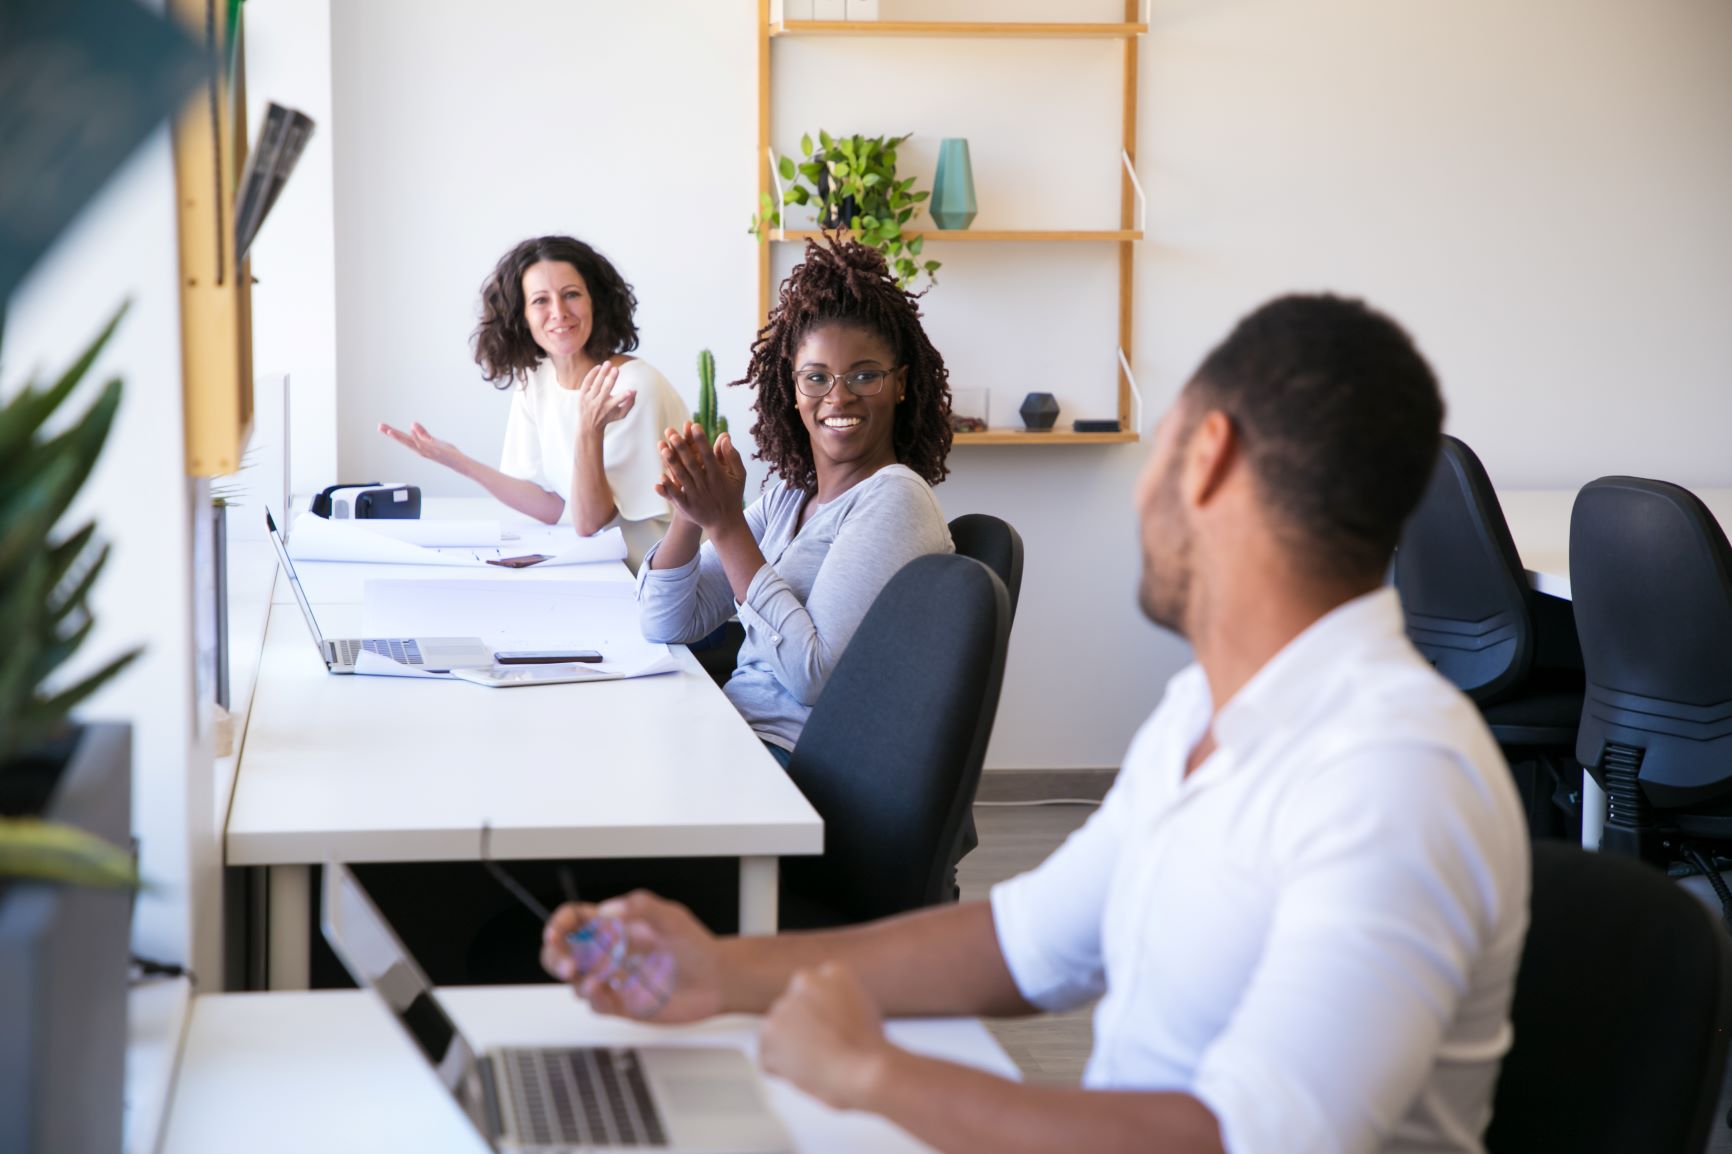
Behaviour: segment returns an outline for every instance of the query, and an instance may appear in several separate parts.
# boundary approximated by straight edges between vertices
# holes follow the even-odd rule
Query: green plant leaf
[[[800,151],[802,156],[807,157],[811,157],[813,150],[813,143],[810,134],[803,134],[800,141]]]
[[[821,148],[827,152],[833,146],[834,140],[827,132],[820,130],[819,138]]]
[[[927,191],[924,190],[911,194],[910,199],[917,203],[922,202],[928,199],[931,194]]]
[[[916,236],[908,243],[908,251],[913,255],[918,256],[922,250],[924,243],[924,236]]]
[[[924,264],[924,269],[928,274],[935,273],[941,266],[939,262],[929,260]]]
[[[83,829],[33,818],[0,818],[0,876],[105,888],[134,889],[140,884],[132,855]]]
[[[863,185],[868,188],[874,188],[883,183],[883,178],[879,173],[868,172],[862,179]]]
[[[792,181],[796,175],[795,163],[792,158],[784,156],[779,159],[778,166],[778,171],[782,179]]]
[[[28,387],[0,410],[0,462],[12,459],[37,432],[41,426],[80,383],[115,331],[130,306],[130,300],[122,303],[95,339],[51,387],[44,392]]]

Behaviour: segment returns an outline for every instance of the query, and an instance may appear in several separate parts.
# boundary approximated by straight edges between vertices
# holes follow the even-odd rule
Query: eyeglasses
[[[861,397],[873,396],[881,392],[888,376],[901,366],[890,369],[864,369],[840,375],[818,370],[801,370],[796,375],[796,387],[801,394],[810,397],[821,398],[829,394],[838,381],[842,382],[853,395]]]
[[[625,925],[617,918],[596,917],[566,936],[580,978],[598,973],[616,993],[629,1014],[640,1019],[656,1016],[671,996],[676,974],[675,960],[667,951],[656,949],[644,954],[631,952]],[[481,830],[480,859],[485,869],[544,925],[552,913],[490,856],[490,823],[483,823]],[[562,867],[558,872],[567,901],[576,902],[577,896],[570,869]]]

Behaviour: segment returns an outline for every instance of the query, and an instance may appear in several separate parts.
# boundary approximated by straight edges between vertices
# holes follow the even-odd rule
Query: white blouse
[[[657,443],[667,426],[680,427],[691,415],[683,400],[661,373],[642,359],[632,359],[621,365],[614,394],[635,389],[638,399],[628,414],[607,426],[603,435],[603,464],[630,552],[634,560],[663,535],[671,517],[670,507],[653,489],[662,472]],[[560,387],[551,361],[544,359],[522,384],[514,386],[499,470],[509,476],[532,481],[569,502],[579,415],[578,391]]]

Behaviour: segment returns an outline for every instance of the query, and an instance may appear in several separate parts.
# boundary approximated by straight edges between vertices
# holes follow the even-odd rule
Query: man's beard
[[[1142,544],[1143,570],[1139,590],[1139,604],[1144,615],[1155,624],[1184,636],[1192,583],[1192,544],[1190,532],[1178,515],[1176,484],[1165,488],[1161,506],[1151,524],[1145,525]]]

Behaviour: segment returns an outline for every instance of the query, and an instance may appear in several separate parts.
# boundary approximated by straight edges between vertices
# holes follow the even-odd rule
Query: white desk
[[[358,990],[313,993],[212,995],[196,998],[163,1148],[164,1154],[306,1154],[377,1154],[381,1151],[415,1151],[424,1154],[487,1154],[485,1145],[374,997]],[[504,1044],[701,1043],[735,1045],[755,1053],[756,1019],[735,1017],[691,1027],[655,1028],[595,1017],[562,986],[448,988],[439,997],[472,1042],[483,1048]],[[929,1149],[879,1117],[831,1110],[781,1081],[769,1080],[771,1102],[789,1129],[797,1150],[830,1154],[911,1154]],[[978,1023],[953,1020],[892,1022],[889,1035],[909,1049],[964,1062],[1015,1079],[1015,1067]]]
[[[482,822],[492,825],[491,854],[501,858],[739,857],[741,932],[773,932],[777,924],[778,857],[822,852],[822,821],[721,692],[684,649],[676,646],[681,672],[627,681],[492,689],[455,681],[329,675],[324,669],[295,604],[276,603],[271,609],[226,829],[226,865],[269,867],[269,962],[272,989],[306,988],[311,867],[326,862],[477,861]],[[358,636],[360,606],[329,602],[318,607],[321,627],[330,636]],[[434,570],[467,578],[473,569]],[[404,570],[403,566],[355,566],[362,569]]]

